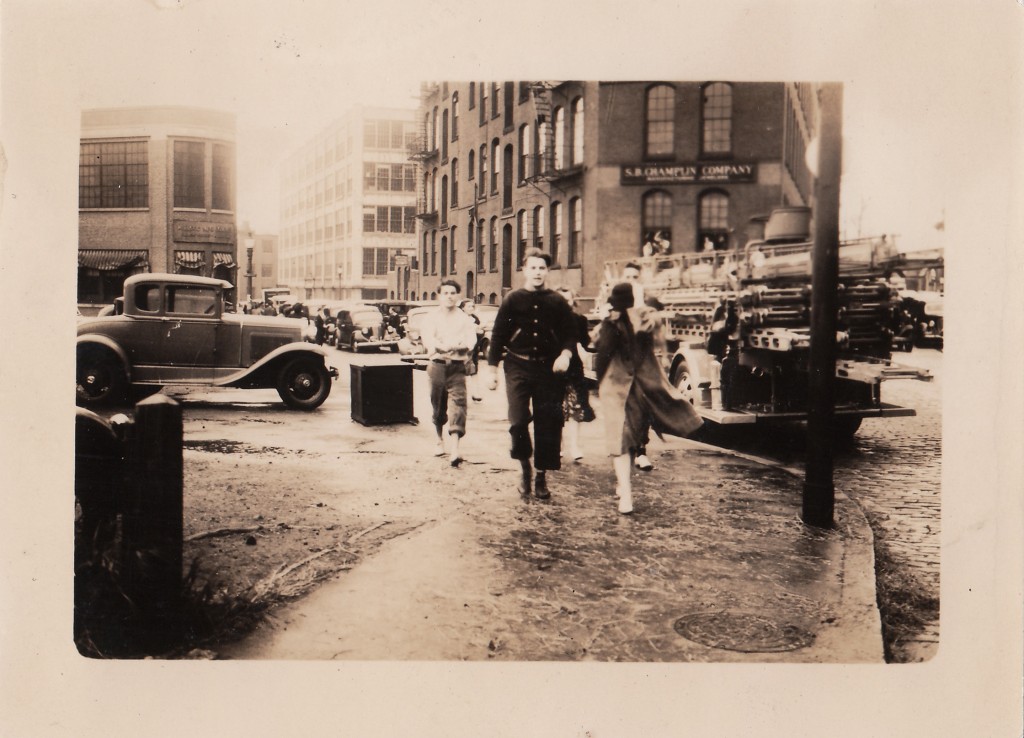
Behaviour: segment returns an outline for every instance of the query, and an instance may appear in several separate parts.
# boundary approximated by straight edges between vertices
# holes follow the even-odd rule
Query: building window
[[[437,242],[436,240],[437,234],[436,230],[431,232],[430,253],[430,271],[432,275],[437,275]]]
[[[530,86],[528,82],[522,81],[518,83],[519,95],[519,103],[525,103],[529,98],[529,94]]]
[[[442,114],[441,143],[441,156],[442,160],[446,160],[448,157],[448,144],[449,122],[449,112],[446,108]]]
[[[502,96],[504,105],[504,124],[503,126],[505,131],[511,131],[513,128],[514,89],[514,82],[505,82],[503,86],[503,92]]]
[[[528,247],[529,227],[526,210],[520,210],[517,215],[516,221],[517,225],[517,249],[515,261],[516,268],[520,269],[525,252]]]
[[[491,118],[497,118],[499,114],[500,106],[499,98],[500,88],[497,82],[491,82],[491,102],[492,100]]]
[[[481,144],[479,151],[479,197],[486,197],[487,171],[487,144]]]
[[[454,143],[458,138],[459,103],[458,93],[457,91],[452,93],[451,104],[452,115],[451,122],[451,139]]]
[[[468,106],[471,111],[475,105],[475,96],[476,92],[475,87],[476,82],[470,82],[468,92]]]
[[[438,146],[437,142],[438,138],[438,109],[436,106],[432,112],[431,119],[430,142],[429,150],[433,151],[437,150]]]
[[[584,156],[584,112],[583,97],[578,97],[573,101],[572,110],[572,126],[573,130],[572,139],[572,158],[571,165],[575,166],[582,165]]]
[[[672,203],[672,196],[660,189],[644,194],[642,204],[642,222],[641,247],[640,254],[645,255],[655,255],[669,253],[671,247]]]
[[[448,176],[444,175],[441,181],[440,202],[440,220],[442,225],[447,225],[448,217],[448,204],[447,200],[448,196]]]
[[[458,189],[458,159],[453,157],[451,164],[451,207],[455,208],[459,206]]]
[[[111,142],[80,143],[80,163],[79,208],[148,208],[148,161],[146,141],[119,141]]]
[[[428,274],[429,257],[428,240],[428,234],[424,231],[423,238],[421,268],[423,276]]]
[[[450,230],[449,237],[450,252],[449,253],[449,262],[448,260],[450,274],[455,275],[456,273],[456,245],[457,227],[453,225]]]
[[[489,255],[488,263],[490,272],[497,271],[497,223],[498,219],[495,215],[490,220],[488,251]]]
[[[376,208],[372,206],[364,206],[363,211],[363,233],[370,233],[376,230]]]
[[[441,264],[441,276],[444,277],[448,275],[448,243],[447,236],[442,236],[441,241],[441,250],[440,254]]]
[[[719,191],[710,191],[701,194],[698,202],[699,214],[698,219],[699,225],[697,250],[724,250],[729,248],[729,199],[726,193]]]
[[[491,166],[490,193],[493,195],[498,193],[498,182],[500,171],[500,153],[499,149],[500,143],[496,137],[491,144]]]
[[[416,165],[403,165],[404,169],[404,191],[409,192],[415,192],[416,188]]]
[[[376,179],[375,186],[378,191],[386,192],[391,190],[391,168],[387,165],[376,165]]]
[[[405,186],[404,177],[405,166],[401,164],[392,164],[390,167],[390,178],[391,190],[398,192],[403,191]]]
[[[487,89],[487,84],[484,82],[480,82],[479,87],[479,94],[480,98],[479,103],[479,122],[482,126],[486,121],[487,100],[488,96]]]
[[[550,167],[550,144],[549,140],[550,136],[551,126],[549,122],[545,120],[538,120],[536,141],[537,163],[534,174],[539,174],[549,171]]]
[[[212,149],[212,209],[216,210],[229,211],[233,209],[232,186],[233,156],[233,150],[231,146],[224,144],[213,144]]]
[[[513,164],[514,154],[512,144],[508,144],[504,147],[503,156],[503,172],[502,183],[503,191],[502,204],[503,210],[511,211],[512,205],[513,183]]]
[[[477,223],[477,236],[476,240],[478,245],[477,252],[477,271],[482,273],[484,270],[484,261],[485,247],[484,234],[485,222],[483,218],[480,218]]]
[[[559,264],[560,248],[562,240],[563,226],[563,208],[562,203],[556,201],[552,204],[551,209],[552,228],[551,229],[551,255],[553,264]]]
[[[645,116],[645,157],[650,158],[670,158],[674,151],[674,126],[675,90],[671,85],[660,84],[649,87],[646,93]]]
[[[403,232],[407,234],[415,234],[415,207],[402,207],[403,217]]]
[[[205,197],[204,182],[205,167],[204,154],[205,144],[201,142],[183,141],[174,141],[174,207],[183,208],[205,208]]]
[[[571,225],[571,229],[569,238],[567,259],[569,266],[579,265],[581,261],[582,229],[582,211],[581,200],[578,196],[569,201],[569,221]]]
[[[539,205],[534,210],[534,224],[533,247],[544,250],[545,220],[545,210],[543,206]]]
[[[518,182],[523,183],[528,177],[532,176],[532,163],[530,158],[531,150],[531,129],[529,124],[524,124],[520,127],[518,140],[519,146],[519,159]]]
[[[557,107],[554,112],[554,169],[560,170],[565,168],[565,141],[566,137],[565,124],[565,110],[561,107]]]
[[[715,156],[727,155],[731,153],[732,91],[731,85],[724,83],[711,83],[702,88],[702,151],[704,155]]]
[[[468,154],[467,179],[469,180],[473,180],[475,175],[475,150],[471,149]]]

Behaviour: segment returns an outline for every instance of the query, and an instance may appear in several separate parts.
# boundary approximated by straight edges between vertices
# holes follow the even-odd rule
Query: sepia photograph
[[[1021,92],[1022,4],[981,3],[976,16],[951,3],[741,6],[657,3],[638,14],[606,1],[590,9],[308,2],[289,7],[229,0],[3,3],[0,159],[3,292],[17,305],[46,305],[47,321],[8,321],[4,331],[5,454],[11,489],[6,510],[3,708],[20,735],[113,735],[289,731],[304,735],[773,735],[862,734],[1013,733],[1021,728],[1021,389]],[[26,696],[24,685],[46,673],[55,694]]]

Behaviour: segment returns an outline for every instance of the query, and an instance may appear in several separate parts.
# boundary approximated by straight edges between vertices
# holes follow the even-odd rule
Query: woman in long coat
[[[645,306],[634,307],[632,285],[621,282],[613,288],[609,299],[611,311],[601,324],[596,342],[595,366],[598,382],[607,451],[613,458],[619,501],[618,512],[629,513],[633,510],[630,474],[633,454],[643,441],[645,414],[656,432],[685,437],[700,428],[703,421],[691,404],[670,384],[654,353],[655,334],[659,328],[657,312]]]

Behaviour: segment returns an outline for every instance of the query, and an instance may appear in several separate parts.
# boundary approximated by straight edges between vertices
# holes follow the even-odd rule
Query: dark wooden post
[[[818,172],[815,183],[815,220],[812,261],[811,333],[809,365],[807,444],[808,452],[803,496],[802,519],[806,524],[827,528],[834,527],[834,492],[833,469],[834,419],[838,270],[839,190],[841,173],[842,83],[825,83],[820,90],[820,116]]]
[[[164,395],[154,395],[138,403],[135,408],[135,422],[131,436],[129,452],[131,474],[129,503],[124,528],[127,586],[138,608],[139,619],[138,646],[150,651],[169,648],[180,642],[181,634],[183,518],[183,432],[181,406]]]

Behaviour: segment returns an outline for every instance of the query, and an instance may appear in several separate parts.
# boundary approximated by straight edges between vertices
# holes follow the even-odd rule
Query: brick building
[[[673,253],[742,246],[773,207],[810,205],[814,186],[803,159],[818,112],[813,85],[790,83],[556,81],[552,82],[447,82],[422,85],[418,135],[410,154],[418,164],[417,231],[418,259],[391,275],[389,293],[429,298],[441,278],[455,276],[478,301],[497,304],[506,291],[519,285],[517,274],[523,250],[534,245],[552,253],[555,271],[550,282],[570,286],[587,299],[598,293],[603,262],[657,251]]]
[[[110,303],[121,291],[125,277],[146,271],[187,273],[224,278],[235,285],[238,273],[235,184],[235,118],[233,114],[187,107],[144,107],[85,110],[81,116],[79,183],[78,301],[84,313]]]

